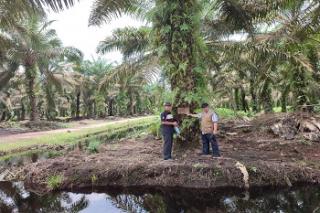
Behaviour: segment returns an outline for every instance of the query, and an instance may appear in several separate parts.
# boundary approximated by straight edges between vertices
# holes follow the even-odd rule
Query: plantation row
[[[177,107],[189,107],[191,112],[195,112],[202,102],[208,102],[212,105],[229,109],[256,112],[272,112],[275,107],[284,112],[288,110],[297,110],[307,105],[310,111],[319,104],[320,68],[319,59],[320,3],[316,1],[284,1],[280,0],[270,1],[185,0],[158,0],[142,2],[134,0],[114,1],[94,1],[88,22],[90,26],[104,27],[113,17],[129,14],[144,21],[142,27],[128,27],[116,29],[111,36],[106,37],[97,47],[97,53],[103,54],[116,50],[122,52],[123,60],[119,65],[111,64],[103,59],[83,60],[83,54],[75,47],[65,47],[50,26],[52,22],[46,18],[45,9],[49,7],[57,11],[73,5],[74,1],[37,1],[29,0],[24,4],[14,1],[15,8],[8,2],[1,3],[0,10],[9,15],[0,17],[0,112],[1,120],[9,120],[68,119],[84,117],[93,117],[120,116],[158,112],[164,101],[173,102],[175,113]],[[192,128],[192,121],[187,118],[180,119],[183,136],[189,140],[188,135],[194,135],[196,130]]]

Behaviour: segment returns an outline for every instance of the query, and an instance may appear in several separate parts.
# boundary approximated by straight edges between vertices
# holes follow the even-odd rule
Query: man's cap
[[[171,106],[173,105],[169,102],[165,102],[164,105],[165,106]]]
[[[201,106],[201,108],[205,108],[209,106],[209,104],[207,103],[203,103]]]

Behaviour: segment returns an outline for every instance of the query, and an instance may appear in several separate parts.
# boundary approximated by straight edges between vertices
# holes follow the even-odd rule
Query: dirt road
[[[68,132],[78,132],[85,129],[93,129],[105,126],[106,125],[110,125],[110,123],[115,124],[126,123],[124,122],[130,121],[137,120],[149,117],[150,116],[143,116],[145,117],[129,118],[120,118],[116,120],[91,120],[93,119],[73,122],[71,124],[72,128],[66,128],[53,130],[45,131],[30,132],[24,133],[13,133],[8,131],[8,134],[3,134],[0,138],[0,143],[7,143],[18,142],[23,140],[35,138],[41,136],[63,133]]]

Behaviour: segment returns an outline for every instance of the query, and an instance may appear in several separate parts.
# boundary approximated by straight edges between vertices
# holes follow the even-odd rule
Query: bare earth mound
[[[231,187],[244,188],[260,186],[271,186],[286,185],[291,186],[298,183],[320,183],[320,165],[319,161],[320,151],[320,144],[314,135],[310,140],[307,135],[311,132],[315,134],[319,129],[308,130],[303,124],[306,120],[312,121],[315,126],[319,119],[314,117],[301,118],[296,115],[261,116],[251,121],[240,120],[226,121],[222,122],[219,137],[220,148],[223,157],[218,159],[199,155],[200,149],[200,138],[199,142],[199,149],[180,152],[174,151],[175,160],[171,162],[163,161],[161,155],[162,141],[156,140],[150,136],[142,139],[128,139],[118,143],[102,145],[98,154],[88,154],[80,150],[76,150],[56,159],[52,159],[29,165],[24,169],[23,176],[29,189],[39,192],[47,192],[51,190],[47,183],[51,176],[58,175],[62,177],[62,182],[57,189],[68,189],[92,186],[147,187],[163,187],[210,188]],[[283,120],[291,118],[299,125],[294,125],[295,131],[291,132],[290,138],[285,137],[288,122],[292,128],[292,123]]]

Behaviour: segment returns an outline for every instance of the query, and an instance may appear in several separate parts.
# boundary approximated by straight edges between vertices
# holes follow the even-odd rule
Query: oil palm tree
[[[6,57],[15,63],[23,66],[25,70],[27,91],[30,103],[30,120],[35,120],[39,119],[37,108],[37,97],[36,99],[37,87],[40,73],[39,69],[45,67],[44,64],[49,64],[51,60],[59,58],[68,55],[76,55],[82,58],[82,54],[77,50],[73,48],[64,48],[57,36],[55,30],[49,28],[52,21],[46,21],[43,17],[36,15],[28,17],[29,18],[18,23],[17,22],[15,27],[3,33],[10,35],[11,46],[8,48]]]
[[[93,115],[102,117],[106,115],[105,103],[106,103],[108,98],[106,94],[100,91],[98,86],[100,81],[114,66],[106,60],[102,58],[92,59],[91,61],[87,60],[83,61],[80,65],[76,70],[83,75],[83,82],[87,87],[81,87],[81,84],[77,89],[77,109],[79,101],[81,96],[88,116],[92,117]]]
[[[248,76],[250,79],[250,92],[252,95],[252,101],[256,100],[256,91],[260,89],[260,102],[264,107],[265,111],[272,111],[271,93],[278,89],[281,94],[282,110],[286,110],[287,97],[291,92],[294,97],[294,101],[293,105],[302,105],[308,103],[313,96],[317,93],[305,82],[312,81],[315,83],[309,85],[316,85],[315,82],[318,70],[318,59],[316,52],[319,52],[319,46],[316,37],[319,31],[319,23],[315,21],[319,19],[317,12],[319,9],[319,3],[312,1],[298,1],[286,6],[285,10],[274,11],[271,19],[261,18],[254,19],[257,24],[268,24],[271,20],[276,24],[266,27],[255,27],[255,31],[250,33],[246,41],[230,42],[223,41],[223,43],[215,40],[217,35],[221,35],[212,28],[216,25],[219,30],[218,20],[206,23],[211,30],[207,34],[211,41],[208,46],[210,51],[218,50],[218,54],[223,52],[224,62],[220,63],[224,66],[229,66],[241,68],[247,70],[252,70]],[[220,45],[223,44],[223,51],[219,50]],[[242,61],[244,55],[246,56],[246,60]],[[240,13],[247,13],[244,9]],[[244,72],[240,70],[239,75]],[[317,103],[314,99],[313,103]],[[255,80],[250,77],[255,77]],[[257,104],[252,105],[257,106]]]
[[[109,113],[112,112],[113,106],[115,104],[117,104],[118,108],[121,107],[121,114],[128,114],[132,115],[137,113],[139,107],[138,104],[141,103],[141,99],[143,99],[143,95],[144,87],[153,83],[153,82],[159,74],[158,63],[157,59],[151,55],[146,55],[142,57],[128,59],[120,65],[105,73],[104,77],[100,80],[99,85],[99,90],[106,93],[108,97],[109,103],[108,101]],[[125,103],[116,103],[121,100]]]

